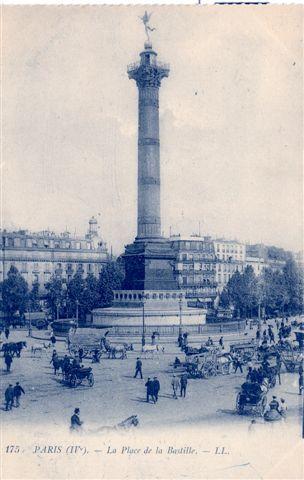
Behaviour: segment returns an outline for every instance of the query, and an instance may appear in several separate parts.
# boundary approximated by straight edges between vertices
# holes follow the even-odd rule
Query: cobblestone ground
[[[22,352],[21,358],[14,358],[11,373],[5,373],[3,358],[1,377],[0,394],[4,403],[4,391],[8,384],[19,381],[26,391],[26,395],[22,397],[21,407],[1,414],[3,424],[16,425],[26,425],[30,419],[38,423],[47,423],[54,426],[67,425],[73,409],[78,406],[81,410],[81,415],[87,427],[92,428],[104,425],[114,425],[133,414],[137,414],[143,427],[198,423],[211,425],[222,423],[226,425],[249,424],[252,416],[240,416],[235,413],[235,401],[240,385],[245,381],[246,367],[243,374],[218,375],[209,379],[189,379],[186,399],[175,400],[172,396],[171,382],[173,370],[172,364],[176,355],[183,358],[175,343],[165,345],[165,353],[160,353],[153,358],[142,358],[144,379],[133,379],[136,357],[140,355],[140,344],[134,346],[139,351],[129,352],[126,360],[112,359],[102,359],[100,364],[92,364],[90,359],[84,359],[84,366],[92,366],[95,382],[92,388],[85,384],[75,388],[70,388],[63,383],[61,374],[55,376],[50,362],[51,356],[51,349],[35,355],[31,354],[31,345],[43,343],[37,339],[28,339],[26,331],[13,331],[9,340],[27,340],[28,348]],[[287,373],[283,367],[282,385],[278,385],[267,394],[270,401],[272,394],[285,398],[288,406],[288,422],[297,424],[300,420],[301,401],[298,392],[298,375]],[[146,403],[145,380],[149,377],[157,376],[161,385],[159,401],[156,405]],[[56,347],[59,353],[66,353],[64,342],[57,342]],[[228,335],[224,343],[229,344]]]
[[[298,375],[282,371],[282,383],[269,392],[268,401],[273,394],[285,398],[288,406],[288,420],[270,424],[258,416],[252,425],[253,415],[238,415],[235,410],[235,402],[238,391],[245,378],[245,373],[221,375],[208,379],[189,380],[186,399],[173,399],[171,387],[172,363],[176,355],[183,357],[174,342],[165,344],[165,353],[153,358],[142,359],[144,379],[134,379],[135,362],[140,353],[140,343],[135,344],[135,352],[128,352],[128,358],[124,360],[102,359],[100,364],[92,364],[89,359],[83,361],[85,366],[92,366],[96,383],[91,389],[87,384],[71,389],[63,383],[61,375],[55,376],[50,363],[51,349],[35,356],[31,352],[31,345],[44,343],[36,339],[28,339],[25,331],[13,331],[9,341],[26,340],[28,347],[19,359],[14,359],[11,373],[5,373],[3,358],[0,382],[0,394],[3,401],[1,412],[1,444],[2,454],[1,479],[34,479],[51,478],[64,479],[170,478],[281,479],[302,478],[301,444],[302,402],[298,394]],[[20,381],[26,392],[21,401],[21,407],[4,412],[4,392],[7,385]],[[145,379],[157,375],[161,385],[158,404],[146,403]],[[138,415],[140,427],[124,432],[116,432],[102,427],[116,425],[131,415]],[[83,434],[75,437],[69,433],[70,418],[75,407],[79,407],[84,425]],[[88,455],[72,455],[53,453],[41,453],[60,445],[64,453],[67,445],[82,445]],[[6,449],[19,444],[22,454],[6,454]],[[57,341],[56,348],[60,353],[65,354],[65,343]],[[229,341],[236,340],[235,335],[225,335],[225,343],[229,350]],[[148,455],[143,454],[144,446],[149,446],[152,453]],[[190,448],[191,454],[184,454],[184,448]],[[217,454],[224,447],[226,454]],[[246,338],[256,333],[250,330]]]

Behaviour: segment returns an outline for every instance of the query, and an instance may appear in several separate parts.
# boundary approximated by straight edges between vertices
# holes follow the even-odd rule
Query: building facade
[[[172,247],[176,254],[175,270],[177,282],[180,288],[186,292],[186,296],[190,301],[199,300],[207,308],[211,306],[217,294],[216,271],[216,265],[213,242],[209,236],[202,237],[198,236],[183,237],[179,235],[169,237],[172,243]]]
[[[39,282],[40,292],[43,293],[46,284],[54,274],[68,281],[72,278],[75,273],[81,273],[84,277],[90,274],[97,276],[109,259],[106,244],[100,237],[98,231],[98,224],[96,219],[92,217],[89,222],[89,227],[87,233],[82,237],[71,236],[70,232],[65,232],[58,235],[48,230],[36,233],[31,233],[26,230],[12,231],[2,230],[0,240],[1,251],[0,252],[0,282],[5,279],[12,265],[16,267],[31,288],[34,282]]]
[[[236,240],[217,239],[213,241],[214,247],[216,266],[216,281],[219,294],[228,282],[229,280],[236,271],[242,273],[245,267],[246,249],[245,244],[242,243]]]

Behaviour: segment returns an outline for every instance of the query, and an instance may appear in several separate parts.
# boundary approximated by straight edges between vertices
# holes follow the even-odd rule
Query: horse
[[[114,346],[109,346],[108,349],[108,358],[117,359],[116,354],[120,353],[122,355],[118,358],[123,359],[127,358],[127,356],[126,349],[124,345],[116,345]]]
[[[102,348],[104,348],[108,355],[108,358],[116,359],[116,354],[119,353],[121,354],[120,359],[124,359],[128,357],[126,353],[127,349],[125,344],[111,345],[109,341],[105,338],[103,336],[100,343]]]
[[[14,342],[4,343],[2,346],[1,351],[5,352],[4,353],[4,355],[8,353],[12,355],[13,357],[16,353],[16,355],[18,358],[22,355],[21,354],[22,349],[27,347],[27,343],[24,341],[20,341],[18,342]]]
[[[31,349],[31,353],[35,354],[34,355],[38,352],[42,353],[44,351],[50,348],[51,346],[50,342],[49,344],[42,343],[44,344],[36,344],[32,345]]]

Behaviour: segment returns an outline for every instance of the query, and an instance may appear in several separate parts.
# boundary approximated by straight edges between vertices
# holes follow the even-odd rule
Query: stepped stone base
[[[181,318],[183,328],[190,332],[200,332],[201,327],[206,323],[206,310],[202,309],[187,307],[187,303],[183,293],[179,291],[157,291],[153,290],[144,292],[132,290],[122,290],[114,292],[114,303],[113,307],[97,309],[93,310],[92,314],[93,318],[93,326],[100,327],[112,327],[118,335],[128,333],[132,335],[142,334],[143,326],[143,317],[144,315],[145,331],[148,335],[156,331],[160,333],[169,335],[178,333]]]

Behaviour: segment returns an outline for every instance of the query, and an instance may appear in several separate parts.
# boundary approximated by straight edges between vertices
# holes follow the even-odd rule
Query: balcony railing
[[[132,63],[127,66],[127,73],[131,73],[138,69],[141,65],[146,66],[153,66],[157,68],[165,71],[169,71],[170,69],[170,64],[168,63],[164,63],[157,60],[155,60],[150,63],[146,64],[145,63],[141,63],[140,61]]]

